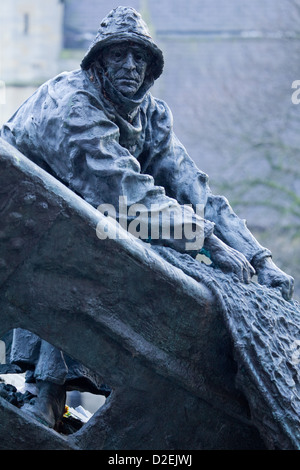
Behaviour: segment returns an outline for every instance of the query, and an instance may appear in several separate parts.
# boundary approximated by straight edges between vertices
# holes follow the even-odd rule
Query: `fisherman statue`
[[[108,204],[118,209],[121,196],[129,208],[136,204],[148,211],[154,204],[163,215],[173,214],[173,226],[189,224],[203,232],[203,243],[197,249],[189,250],[186,238],[159,236],[156,240],[146,239],[147,243],[166,246],[178,252],[187,254],[194,258],[199,252],[208,255],[213,264],[226,273],[234,273],[241,283],[249,283],[255,272],[261,285],[279,288],[285,300],[292,299],[294,279],[283,272],[273,263],[271,251],[260,245],[240,218],[235,214],[225,197],[213,195],[209,187],[207,175],[199,170],[173,131],[172,113],[165,102],[152,96],[150,89],[163,70],[163,53],[153,41],[146,25],[139,14],[131,7],[117,7],[102,20],[98,33],[82,61],[80,69],[62,73],[44,84],[23,104],[1,130],[1,137],[96,208]],[[31,332],[18,328],[14,332],[10,361],[26,372],[26,382],[36,384],[37,396],[32,402],[24,405],[23,409],[53,429],[64,413],[67,390],[76,390],[102,393],[100,379],[82,365]],[[196,209],[199,205],[204,208],[202,216]],[[117,213],[118,221],[122,217]]]

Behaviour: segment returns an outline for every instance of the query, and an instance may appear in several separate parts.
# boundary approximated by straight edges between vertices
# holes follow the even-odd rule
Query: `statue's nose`
[[[134,59],[133,54],[130,52],[127,53],[126,59],[124,63],[124,68],[125,66],[128,70],[132,70],[136,68],[135,60]]]

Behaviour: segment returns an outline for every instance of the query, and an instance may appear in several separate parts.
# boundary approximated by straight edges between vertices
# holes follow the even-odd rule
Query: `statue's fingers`
[[[235,271],[235,273],[238,277],[238,278],[241,282],[248,283],[250,282],[250,276],[248,266],[246,265],[242,262],[243,263],[237,263]]]
[[[255,275],[256,273],[255,269],[253,267],[249,262],[248,265],[249,263],[249,268],[251,277]]]
[[[283,298],[288,301],[291,299],[290,287],[285,284],[282,287],[281,291],[282,293]]]
[[[287,280],[282,284],[282,295],[284,299],[288,301],[291,300],[292,297],[294,292],[294,282],[293,278],[291,278]]]
[[[249,276],[251,277],[257,273],[253,267],[244,256],[239,254],[240,256],[240,260],[243,265],[245,271],[246,270],[247,270],[248,274],[247,278]]]
[[[244,282],[246,283],[250,283],[252,277],[255,273],[255,271],[251,264],[247,261],[243,263],[243,272]]]
[[[271,282],[271,287],[280,287],[283,298],[288,301],[292,298],[294,290],[294,279],[290,276],[284,279],[281,277],[282,278],[273,279],[272,284]]]
[[[250,272],[249,274],[249,270],[250,269],[246,268],[244,270],[244,282],[247,284],[249,284],[251,279]]]

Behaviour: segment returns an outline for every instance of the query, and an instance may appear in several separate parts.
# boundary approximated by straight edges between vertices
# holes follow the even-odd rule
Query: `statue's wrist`
[[[255,256],[253,258],[251,261],[251,264],[257,272],[266,267],[272,264],[273,264],[272,257],[272,253],[268,250],[266,250],[266,251]]]
[[[216,239],[215,235],[211,234],[211,235],[205,238],[203,246],[200,253],[211,258],[211,254],[215,247],[216,243]]]
[[[202,250],[201,249],[201,254],[204,254],[213,261],[213,260],[217,254],[226,250],[226,246],[218,237],[213,234],[212,233],[209,237],[205,238]]]
[[[212,249],[218,246],[220,242],[220,241],[214,234],[210,234],[209,236],[205,238],[204,242],[203,247],[205,250],[210,251],[210,249]]]

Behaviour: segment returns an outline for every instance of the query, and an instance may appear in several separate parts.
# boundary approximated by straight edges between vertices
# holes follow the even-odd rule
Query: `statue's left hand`
[[[238,278],[242,282],[249,283],[252,277],[255,273],[255,271],[244,255],[238,251],[230,247],[223,242],[217,237],[213,234],[205,239],[204,248],[209,251],[212,262],[221,270],[226,273],[234,273]]]
[[[294,290],[294,278],[288,275],[278,268],[274,262],[272,261],[271,257],[266,257],[260,265],[261,266],[256,267],[258,282],[263,285],[270,287],[277,287],[281,288],[282,295],[285,300],[289,300],[292,298]]]

